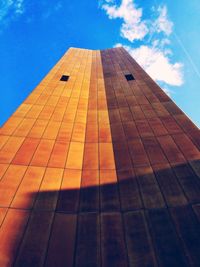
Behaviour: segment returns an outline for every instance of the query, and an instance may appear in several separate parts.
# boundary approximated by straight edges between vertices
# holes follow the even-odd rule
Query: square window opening
[[[61,79],[59,80],[62,81],[66,81],[64,82],[68,81],[69,77],[68,75],[62,75]]]
[[[125,76],[127,81],[135,80],[134,76],[131,74],[126,74]]]

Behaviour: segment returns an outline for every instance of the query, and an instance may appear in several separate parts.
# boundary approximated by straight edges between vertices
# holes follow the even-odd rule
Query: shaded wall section
[[[30,95],[0,130],[0,266],[58,266],[101,267],[152,266],[199,266],[200,258],[200,138],[199,130],[157,85],[150,78],[123,48],[119,48],[97,51],[71,48]],[[126,81],[125,74],[132,74],[136,80]],[[71,76],[67,82],[60,81],[62,74]]]

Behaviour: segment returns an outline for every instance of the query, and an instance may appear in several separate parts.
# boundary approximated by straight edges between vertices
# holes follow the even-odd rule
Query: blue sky
[[[200,51],[199,47],[200,41],[199,27],[200,23],[200,0],[183,0],[169,1],[151,0],[147,1],[137,0],[92,0],[54,1],[42,0],[38,1],[18,0],[0,0],[0,91],[1,100],[0,113],[0,125],[2,125],[47,73],[70,46],[94,49],[102,49],[122,45],[126,47],[132,55],[161,86],[194,122],[200,127]]]

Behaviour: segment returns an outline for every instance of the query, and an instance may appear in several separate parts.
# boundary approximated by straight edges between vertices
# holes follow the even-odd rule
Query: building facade
[[[0,130],[0,266],[38,267],[42,266],[59,267],[97,267],[139,267],[162,266],[171,267],[200,266],[200,131],[190,120],[145,72],[123,48],[117,48],[98,51],[70,48],[67,52],[42,81],[32,92]]]

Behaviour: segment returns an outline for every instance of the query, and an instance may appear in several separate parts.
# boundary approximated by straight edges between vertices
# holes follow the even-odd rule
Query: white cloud
[[[166,83],[166,84],[174,86],[181,86],[183,83],[183,64],[179,62],[172,63],[169,58],[167,53],[158,47],[152,46],[143,45],[138,48],[132,48],[128,46],[125,47],[136,61],[139,63],[152,78],[157,81]]]
[[[167,8],[165,4],[164,6],[159,6],[157,10],[159,14],[158,18],[155,21],[153,25],[154,29],[154,31],[161,32],[165,33],[168,37],[172,32],[173,28],[173,22],[169,20],[167,12]]]
[[[121,36],[127,39],[131,42],[135,40],[141,40],[147,35],[148,31],[149,31],[145,21],[142,20],[142,9],[140,8],[136,8],[132,0],[122,0],[121,4],[118,8],[114,3],[113,5],[113,1],[106,1],[106,4],[103,4],[102,7],[106,12],[110,19],[114,19],[119,18],[123,20],[123,21],[120,32],[121,32]]]
[[[137,39],[141,40],[142,44],[138,47],[133,47],[130,45],[126,45],[125,47],[133,57],[145,70],[154,80],[161,84],[165,91],[169,94],[170,90],[166,91],[167,85],[176,86],[181,86],[183,83],[183,64],[179,62],[174,62],[170,59],[174,52],[169,48],[170,42],[170,35],[173,29],[173,22],[169,20],[168,15],[167,7],[164,5],[157,8],[153,7],[152,10],[154,19],[148,20],[148,22],[142,19],[142,8],[136,8],[134,4],[134,0],[122,0],[121,4],[118,8],[113,1],[109,2],[104,0],[104,4],[102,7],[106,12],[110,19],[118,18],[122,18],[123,20],[120,32],[122,36],[132,42]],[[119,42],[115,47],[122,46]],[[147,36],[148,38],[143,38]]]
[[[150,34],[159,33],[164,33],[167,37],[172,33],[173,27],[173,23],[168,17],[168,11],[166,5],[158,6],[158,8],[153,7],[152,10],[154,19],[146,21],[147,20],[142,19],[143,9],[141,8],[137,8],[134,2],[136,0],[121,0],[121,5],[117,6],[115,0],[104,0],[101,6],[106,12],[106,13],[110,19],[115,19],[119,18],[123,20],[120,31],[122,37],[123,37],[131,42],[135,40],[143,40],[146,35]]]
[[[116,43],[114,46],[114,48],[118,47],[122,47],[124,46],[120,43]]]

